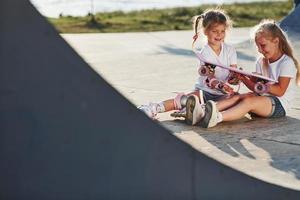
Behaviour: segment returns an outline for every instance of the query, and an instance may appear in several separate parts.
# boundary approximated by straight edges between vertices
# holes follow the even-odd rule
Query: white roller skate
[[[152,119],[156,119],[157,114],[158,112],[158,108],[159,104],[155,103],[150,103],[147,105],[142,105],[137,108],[139,109],[145,113],[148,117]]]
[[[187,124],[191,125],[195,125],[199,122],[200,122],[203,117],[204,117],[205,112],[204,105],[206,104],[200,104],[199,98],[195,95],[190,95],[187,100],[186,111],[186,117],[185,119]]]
[[[185,118],[186,116],[186,108],[184,108],[178,111],[176,111],[170,114],[171,117],[177,118],[181,118],[181,117]]]

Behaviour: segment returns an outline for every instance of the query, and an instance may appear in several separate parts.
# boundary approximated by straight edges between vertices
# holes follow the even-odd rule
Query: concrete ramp
[[[295,0],[295,8],[292,10],[290,14],[285,17],[280,23],[280,27],[284,29],[288,34],[294,36],[294,34],[299,34],[300,32],[300,20],[299,22],[300,14],[300,10],[299,1],[297,1]]]
[[[257,199],[299,199],[300,192],[274,185],[255,179],[221,164],[187,145],[158,124],[150,120],[114,89],[85,63],[66,43],[27,0],[2,0],[0,4],[0,96],[0,199],[57,199],[145,199]]]

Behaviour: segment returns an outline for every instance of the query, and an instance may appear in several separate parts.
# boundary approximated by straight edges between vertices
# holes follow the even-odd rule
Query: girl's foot
[[[215,102],[210,100],[210,101],[207,102],[205,108],[205,114],[203,120],[201,120],[200,125],[200,126],[204,128],[208,128],[213,127],[217,125],[217,109],[216,104]]]
[[[156,119],[157,114],[158,112],[158,108],[159,104],[155,103],[150,103],[147,105],[142,105],[137,108],[139,109],[145,113],[148,117],[152,119]]]
[[[200,103],[199,104],[199,99],[196,95],[192,95],[188,97],[186,105],[186,119],[185,119],[187,124],[191,125],[195,125],[196,124],[202,119],[204,115],[204,111]]]

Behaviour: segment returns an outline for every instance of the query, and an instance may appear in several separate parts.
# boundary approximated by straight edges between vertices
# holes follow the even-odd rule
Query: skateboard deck
[[[268,87],[270,86],[266,84],[269,82],[276,83],[277,81],[273,79],[259,74],[247,72],[237,68],[230,67],[220,64],[213,63],[209,61],[208,61],[199,54],[195,52],[196,55],[199,60],[205,63],[205,66],[201,67],[199,71],[199,73],[201,76],[205,76],[210,77],[212,73],[213,74],[216,67],[219,67],[227,70],[234,74],[243,75],[248,77],[252,79],[255,78],[255,82],[256,82],[254,89],[255,92],[260,94],[268,92]],[[208,86],[210,86],[210,82],[212,81],[208,81]]]
[[[216,66],[217,67],[218,67],[229,70],[230,71],[236,72],[236,73],[244,75],[248,77],[254,77],[259,79],[264,80],[267,82],[274,82],[276,83],[277,81],[268,77],[261,75],[249,72],[244,71],[240,69],[227,66],[220,64],[213,63],[209,61],[205,60],[205,58],[204,58],[199,54],[195,52],[196,55],[199,60],[205,63]]]

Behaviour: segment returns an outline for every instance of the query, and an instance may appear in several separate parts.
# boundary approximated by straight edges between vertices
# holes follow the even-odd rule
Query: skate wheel
[[[221,90],[224,88],[224,84],[221,82],[220,81],[217,85],[217,88]]]
[[[209,74],[209,69],[205,66],[201,66],[201,67],[198,72],[199,72],[200,76],[208,76]]]
[[[261,93],[265,93],[267,89],[266,85],[262,83],[258,82],[259,83],[256,83],[254,88],[255,92],[261,94]]]
[[[209,66],[208,66],[204,65],[206,66],[201,66],[198,70],[199,75],[202,76],[213,76],[214,74],[214,69]]]
[[[215,89],[219,84],[219,81],[217,79],[213,78],[209,81],[208,85],[211,89]]]
[[[183,117],[183,119],[186,115],[186,113],[185,112],[177,111],[178,112],[174,112],[170,114],[171,117],[178,118]]]

